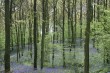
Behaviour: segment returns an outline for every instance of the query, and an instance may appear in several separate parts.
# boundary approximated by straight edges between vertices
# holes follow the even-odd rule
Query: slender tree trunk
[[[100,16],[100,10],[99,6],[97,8],[97,20],[100,21],[100,18],[99,20]],[[97,5],[99,5],[100,5],[100,0],[97,0]]]
[[[32,28],[33,30],[32,25],[33,27],[31,19],[29,19],[29,25],[28,29],[29,31],[28,44],[28,51],[30,51],[30,56],[32,59],[32,41],[33,43],[32,38],[33,40],[32,36],[33,38],[32,33],[33,33],[32,30]],[[30,9],[30,13],[29,15],[31,16],[32,14],[33,9]],[[31,3],[30,8],[33,7],[32,4],[33,6],[32,1],[32,0],[31,1]]]
[[[17,50],[17,63],[19,60],[19,24],[18,27],[16,23],[15,25],[16,31],[16,38]]]
[[[93,9],[94,13],[93,17],[94,15],[94,20],[93,24],[94,24],[94,30],[93,28],[94,35],[93,42],[93,46],[95,49],[95,36],[96,38],[95,33],[95,25],[94,21],[95,23],[96,19],[96,13],[94,12],[96,12],[95,8],[96,8],[95,4],[94,5],[94,9],[93,7],[94,11]],[[95,3],[96,3],[96,0],[94,0],[94,3]]]
[[[4,55],[5,63],[5,73],[10,73],[10,10],[9,6],[10,8],[9,4],[9,0],[5,0],[5,57]]]
[[[10,27],[11,25],[10,30],[10,37],[11,41],[10,39],[11,47],[11,51],[13,51],[13,32],[12,19],[12,6],[13,0],[10,0]]]
[[[29,32],[28,43],[28,49],[30,52],[30,56],[32,59],[32,24],[30,19],[29,22],[29,30],[28,28]]]
[[[70,12],[71,14],[70,9],[70,0],[68,0],[68,45],[70,49],[71,52],[70,44],[71,40],[70,42],[71,37],[70,39],[70,33],[71,23],[71,19]]]
[[[49,3],[48,5],[48,0],[46,0],[46,33],[48,36],[49,30],[49,5],[48,7]]]
[[[43,69],[44,63],[44,46],[45,34],[45,28],[46,20],[46,16],[45,11],[46,13],[45,6],[45,0],[42,0],[42,33],[41,46],[41,69]]]
[[[74,40],[75,44],[74,45],[74,50],[76,46],[76,40],[77,36],[76,33],[77,33],[76,29],[77,25],[76,26],[77,22],[77,11],[76,6],[77,0],[74,0],[75,10],[75,25],[74,30],[75,28],[74,35],[75,39]]]
[[[66,67],[65,60],[65,51],[64,46],[65,38],[64,34],[65,30],[65,0],[63,0],[63,28],[62,33],[62,37],[63,49],[63,67]]]
[[[34,37],[34,40],[33,38],[34,42],[34,69],[38,68],[37,67],[37,30],[38,32],[37,27],[38,27],[37,20],[37,16],[36,12],[37,14],[36,7],[36,0],[34,0],[34,35],[33,33]]]
[[[71,11],[72,9],[71,14],[71,21],[70,19],[71,23],[71,31],[72,35],[71,38],[72,38],[71,45],[73,49],[74,47],[74,43],[75,45],[74,40],[74,23],[73,19],[74,7],[74,0],[73,0],[72,7]]]
[[[82,48],[82,0],[80,0],[80,45]]]
[[[46,13],[46,20],[45,31],[45,35],[47,35],[48,37],[49,33],[49,8],[48,4],[49,6],[48,0],[46,0],[45,6],[46,10],[45,8],[46,12],[45,15]],[[46,40],[45,43],[46,43],[45,47],[46,51],[45,49],[45,56],[46,54],[45,58],[45,62],[48,62],[49,60],[49,55],[48,51],[50,50],[48,50],[49,46],[48,48],[49,44],[50,41]]]
[[[89,73],[89,45],[90,31],[90,22],[92,21],[93,15],[93,11],[92,13],[93,9],[91,8],[92,6],[91,2],[93,1],[89,0],[85,1],[87,2],[87,18],[86,16],[87,20],[87,21],[85,33],[85,39],[84,52],[85,59],[84,60],[84,73]]]
[[[104,64],[109,64],[109,55],[108,51],[109,51],[107,47],[105,47],[104,50],[104,58],[105,56],[104,60]],[[108,10],[107,9],[108,4],[107,6],[107,0],[104,0],[104,10]],[[104,17],[104,25],[107,25],[107,21]],[[106,18],[107,15],[104,11],[104,15]]]
[[[23,50],[25,47],[25,40],[26,36],[25,38],[26,32],[26,23],[23,23]],[[25,14],[23,14],[24,13],[22,9],[22,14],[22,15],[24,18],[22,19],[26,20]]]
[[[55,4],[56,0],[53,0],[53,11],[54,9],[53,16],[53,45],[55,44],[55,35],[56,29],[55,31],[56,25],[56,12],[55,14],[56,8],[56,2]],[[52,54],[52,67],[54,67],[54,47],[53,47]]]

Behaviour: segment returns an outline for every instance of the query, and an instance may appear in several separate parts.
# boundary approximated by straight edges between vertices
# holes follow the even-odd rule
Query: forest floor
[[[34,64],[27,65],[29,64],[25,64],[18,62],[18,64],[15,60],[16,58],[16,54],[13,53],[11,56],[11,58],[13,58],[10,65],[11,65],[11,67],[12,73],[75,73],[73,68],[64,68],[60,66],[63,66],[59,63],[62,63],[62,61],[57,61],[60,60],[61,60],[62,56],[62,54],[63,53],[55,54],[55,61],[56,63],[54,64],[60,64],[61,65],[54,68],[50,67],[45,67],[41,70],[39,65],[37,70],[34,70],[34,69],[32,65]],[[77,49],[76,51],[76,55],[78,56],[76,56],[78,61],[81,62],[82,61],[83,63],[84,54],[84,50],[80,49]],[[93,56],[98,53],[95,47],[94,49],[91,41],[90,46],[90,56]],[[0,64],[0,73],[5,73],[3,72],[4,68],[3,63],[1,66]],[[77,44],[76,48],[81,48],[79,46],[79,41],[81,40],[77,39]],[[68,56],[65,57],[68,58],[65,60],[69,61],[67,60],[71,58]],[[92,64],[93,59],[91,62],[91,65],[94,65],[96,63]],[[26,49],[23,51],[28,52],[28,50]],[[67,52],[65,53],[70,53],[67,49]],[[24,55],[27,57],[27,53]],[[25,58],[24,56],[22,59],[21,57],[21,60]],[[95,67],[93,66],[92,66],[91,69]],[[73,49],[72,54],[74,51]],[[29,59],[25,59],[27,60]],[[99,66],[98,64],[97,66]],[[100,62],[99,63],[100,65]]]
[[[12,70],[12,73],[73,73],[73,70],[67,68],[63,68],[63,67],[55,67],[56,68],[44,67],[42,70],[40,68],[39,66],[37,70],[34,70],[33,66],[23,65],[24,64],[16,63],[16,62],[13,62],[11,63],[11,70]],[[4,70],[1,70],[0,73],[4,73]],[[3,67],[3,66],[2,66]],[[3,68],[2,69],[3,69]]]
[[[41,71],[40,69],[34,70],[35,69],[31,66],[28,66],[17,63],[11,63],[11,65],[12,73],[68,73],[69,72],[70,73],[71,70],[67,70],[62,68],[47,68],[47,67],[42,69]],[[4,73],[2,70],[0,73]],[[72,73],[72,72],[71,71],[71,73]]]

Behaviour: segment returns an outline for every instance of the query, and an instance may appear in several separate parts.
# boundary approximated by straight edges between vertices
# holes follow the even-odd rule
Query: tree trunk
[[[65,28],[65,0],[63,0],[63,28],[62,33],[62,37],[63,49],[63,67],[66,67],[65,60],[65,51],[64,46],[65,38],[64,34]]]
[[[86,16],[87,20],[86,28],[85,33],[85,38],[84,51],[84,57],[85,55],[84,64],[84,73],[89,73],[89,45],[90,31],[90,23],[92,20],[93,14],[92,10],[93,12],[93,9],[91,9],[92,5],[91,2],[93,1],[90,0],[85,1],[87,2],[87,18]]]
[[[45,8],[46,10],[45,5],[45,0],[42,0],[42,33],[41,46],[41,69],[43,69],[44,63],[44,46],[45,34],[45,29],[46,19],[46,15],[45,12],[46,12]]]
[[[76,30],[77,24],[76,26],[77,22],[77,11],[76,6],[77,0],[74,0],[75,10],[75,21],[74,34],[74,44],[75,42],[74,46],[74,50],[76,46],[76,37],[77,39],[76,35],[77,31]]]
[[[33,33],[34,37],[34,40],[33,38],[34,42],[34,69],[38,68],[37,67],[37,35],[36,35],[38,30],[37,27],[38,27],[37,20],[37,16],[36,11],[37,13],[36,8],[36,0],[34,0],[34,35]]]
[[[9,0],[5,0],[5,57],[4,55],[5,63],[5,73],[10,73],[10,10],[9,6],[10,8],[9,4]]]
[[[82,48],[82,0],[80,0],[80,45]]]
[[[71,42],[70,39],[71,39],[70,36],[71,31],[70,30],[71,26],[71,22],[70,9],[70,0],[68,0],[68,46],[70,49],[71,52],[70,43]]]

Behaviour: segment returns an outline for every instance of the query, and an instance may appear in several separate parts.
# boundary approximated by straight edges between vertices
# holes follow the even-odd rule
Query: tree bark
[[[10,8],[9,4],[9,0],[5,0],[5,57],[4,55],[5,63],[5,73],[10,73],[10,10],[9,6]]]
[[[36,0],[34,0],[34,35],[33,33],[34,37],[34,40],[33,38],[34,42],[34,69],[37,69],[37,33],[38,29],[37,28],[38,26],[37,21],[37,17],[36,4]]]
[[[46,10],[45,5],[45,0],[42,0],[42,33],[41,46],[41,69],[43,69],[44,63],[44,46],[45,34],[45,29],[46,19],[46,15],[45,12],[46,12],[45,8]]]
[[[62,33],[62,37],[63,49],[63,67],[66,67],[65,60],[65,51],[64,46],[65,38],[64,34],[65,28],[65,0],[63,0],[63,28]]]
[[[85,1],[87,2],[87,15],[86,20],[87,20],[85,34],[85,38],[84,51],[85,58],[84,61],[84,73],[89,73],[89,45],[90,31],[90,23],[92,20],[93,15],[92,12],[93,10],[91,8],[91,4],[92,6],[91,2],[93,1],[90,0]]]

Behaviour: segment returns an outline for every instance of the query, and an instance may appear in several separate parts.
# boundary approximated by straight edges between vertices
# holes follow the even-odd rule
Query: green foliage
[[[4,49],[5,47],[5,37],[3,32],[1,33],[0,34],[0,50]]]

